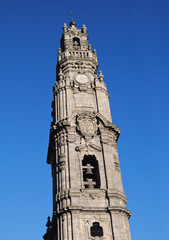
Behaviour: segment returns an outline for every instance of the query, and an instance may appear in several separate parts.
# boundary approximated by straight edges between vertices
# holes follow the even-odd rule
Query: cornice
[[[124,207],[121,207],[116,206],[112,207],[108,207],[108,211],[116,214],[122,214],[126,215],[128,219],[129,219],[131,215],[131,211]]]

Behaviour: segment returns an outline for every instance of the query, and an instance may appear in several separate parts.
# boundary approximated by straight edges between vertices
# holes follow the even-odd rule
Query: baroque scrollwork
[[[77,122],[77,128],[80,133],[81,133],[84,138],[89,139],[93,137],[96,133],[97,128],[95,114],[93,113],[88,112],[84,112],[78,115],[76,120]]]

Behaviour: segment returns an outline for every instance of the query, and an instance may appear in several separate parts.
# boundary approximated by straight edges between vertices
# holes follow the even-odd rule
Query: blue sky
[[[72,10],[76,13],[75,20],[79,28],[86,24],[90,42],[97,51],[99,67],[103,72],[110,96],[110,102],[113,122],[121,129],[121,135],[118,142],[120,163],[124,187],[128,200],[127,206],[132,212],[130,223],[131,235],[133,240],[169,240],[168,224],[169,200],[169,142],[168,138],[169,132],[169,0],[121,0],[117,1],[111,0],[100,1],[52,0],[0,0],[0,107],[1,111],[0,126],[0,157],[1,161],[0,176],[1,187],[0,212],[1,239],[6,240],[15,239],[20,240],[41,239],[45,231],[45,225],[47,216],[52,214],[52,201],[51,168],[46,162],[51,115],[52,87],[55,81],[55,70],[57,58],[57,54],[64,21],[68,25],[71,19],[68,13]]]

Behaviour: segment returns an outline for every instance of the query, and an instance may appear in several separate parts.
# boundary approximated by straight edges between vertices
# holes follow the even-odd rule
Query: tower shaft
[[[109,96],[102,72],[97,75],[98,64],[96,50],[92,51],[91,46],[88,42],[88,37],[85,25],[81,29],[77,29],[75,22],[71,22],[69,29],[64,23],[63,30],[63,34],[61,40],[61,47],[58,52],[58,56],[56,82],[53,89],[54,99],[52,103],[53,112],[52,113],[53,120],[51,124],[47,163],[51,165],[52,169],[53,191],[53,208],[52,227],[48,224],[49,234],[44,235],[44,240],[80,240],[95,239],[118,240],[131,240],[128,220],[130,216],[130,211],[126,209],[126,196],[124,195],[118,156],[117,141],[121,130],[112,123],[109,102]]]

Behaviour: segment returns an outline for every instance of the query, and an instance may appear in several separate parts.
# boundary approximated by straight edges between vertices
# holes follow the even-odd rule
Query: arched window
[[[91,228],[90,229],[92,238],[93,237],[103,237],[103,228],[101,227],[99,222],[94,222]]]
[[[80,39],[76,37],[74,37],[73,40],[73,45],[74,47],[79,46],[80,46]]]
[[[100,188],[100,180],[99,167],[98,162],[95,156],[93,155],[85,155],[83,161],[82,160],[83,177],[84,184],[85,188],[90,188],[88,189],[96,188]]]

